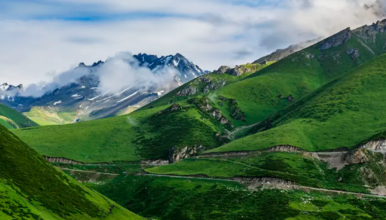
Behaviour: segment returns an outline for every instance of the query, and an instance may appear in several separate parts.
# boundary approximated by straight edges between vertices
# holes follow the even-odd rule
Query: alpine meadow
[[[0,57],[0,75],[4,81],[0,88],[0,220],[129,220],[133,219],[182,220],[345,220],[386,220],[386,0],[270,1],[229,1],[219,0],[167,1],[163,0],[144,3],[131,1],[37,1],[33,3],[17,0],[11,3],[0,3],[0,32],[4,51]]]

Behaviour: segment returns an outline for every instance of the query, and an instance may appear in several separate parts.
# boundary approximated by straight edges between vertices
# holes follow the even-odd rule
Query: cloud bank
[[[386,0],[259,0],[149,0],[145,2],[130,0],[125,1],[117,0],[106,1],[98,0],[39,0],[31,2],[16,0],[0,2],[0,72],[2,81],[14,84],[28,84],[43,81],[56,81],[55,76],[80,62],[92,63],[118,51],[128,50],[137,53],[141,52],[162,55],[181,53],[203,69],[216,69],[222,65],[234,66],[238,64],[250,62],[279,48],[283,48],[295,43],[319,37],[326,37],[347,27],[356,27],[374,22],[385,15],[384,7]]]
[[[131,53],[127,52],[121,52],[109,58],[101,65],[94,67],[80,65],[80,66],[66,71],[55,76],[52,81],[35,83],[29,85],[18,94],[25,97],[40,97],[49,92],[51,92],[66,85],[79,82],[79,79],[84,76],[95,76],[99,81],[99,85],[97,89],[99,93],[110,94],[115,94],[130,87],[139,89],[156,91],[156,90],[161,89],[168,91],[176,87],[177,85],[174,79],[178,71],[169,67],[162,68],[156,72],[152,72],[148,67],[139,66],[139,61],[135,59]],[[15,94],[7,94],[11,96]]]

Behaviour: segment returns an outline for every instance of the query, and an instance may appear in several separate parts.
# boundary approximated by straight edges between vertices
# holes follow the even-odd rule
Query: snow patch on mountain
[[[132,94],[116,102],[118,103],[122,102],[130,98],[138,93],[140,91],[137,91]]]

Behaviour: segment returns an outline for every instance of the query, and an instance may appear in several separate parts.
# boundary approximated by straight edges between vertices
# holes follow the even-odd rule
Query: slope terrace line
[[[141,173],[135,175],[140,176],[144,176],[165,177],[183,179],[211,180],[216,181],[236,182],[249,185],[248,188],[250,190],[258,190],[259,186],[268,187],[265,189],[274,189],[295,190],[314,191],[326,193],[330,193],[352,195],[362,198],[367,197],[386,198],[386,196],[373,194],[358,193],[346,191],[329,189],[309,187],[294,184],[286,180],[281,179],[277,178],[245,178],[247,177],[240,178],[236,178],[224,179],[207,177],[189,176],[184,176],[161,174],[157,174]]]

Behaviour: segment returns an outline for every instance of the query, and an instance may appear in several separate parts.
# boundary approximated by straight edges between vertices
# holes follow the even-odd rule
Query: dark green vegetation
[[[0,212],[1,219],[107,219],[140,219],[139,217],[120,207],[113,202],[93,191],[85,187],[47,163],[44,158],[37,154],[36,151],[30,148],[17,137],[0,125]]]
[[[313,157],[309,154],[277,152],[267,152],[260,154],[238,157],[219,158],[211,157],[196,159],[186,159],[178,163],[154,168],[146,169],[148,173],[186,176],[203,175],[208,177],[221,178],[246,177],[268,177],[281,179],[293,182],[294,184],[317,188],[332,189],[337,189],[345,191],[356,192],[369,193],[369,187],[373,189],[380,185],[386,184],[385,171],[386,165],[383,161],[383,155],[379,153],[373,153],[365,151],[365,155],[370,159],[366,163],[346,165],[343,169],[330,168],[329,164]]]
[[[121,176],[104,185],[94,187],[123,206],[145,217],[165,219],[248,219],[278,220],[287,219],[291,220],[298,219],[324,219],[328,220],[335,219],[386,219],[386,213],[385,209],[386,200],[382,199],[370,198],[359,200],[352,196],[340,196],[326,195],[314,192],[306,193],[299,191],[268,190],[260,191],[249,191],[243,186],[236,183],[217,180],[183,179],[162,177]]]
[[[0,124],[9,129],[20,128],[27,127],[36,126],[39,125],[32,121],[22,114],[11,108],[2,104],[0,104]]]

